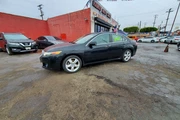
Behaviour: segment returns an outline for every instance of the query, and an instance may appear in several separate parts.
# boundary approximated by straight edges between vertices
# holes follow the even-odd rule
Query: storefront
[[[94,0],[92,0],[90,8],[91,10],[91,32],[100,32],[111,31],[112,28],[118,24],[114,19],[112,19],[110,12],[105,9],[98,1]]]

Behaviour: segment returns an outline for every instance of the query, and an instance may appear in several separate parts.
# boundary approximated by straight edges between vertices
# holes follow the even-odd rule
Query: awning
[[[104,27],[111,28],[109,27],[113,27],[114,26],[105,21],[97,17],[94,18],[96,24],[98,24]]]

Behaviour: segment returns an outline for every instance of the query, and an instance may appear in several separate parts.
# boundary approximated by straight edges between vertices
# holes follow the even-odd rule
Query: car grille
[[[31,43],[29,42],[25,42],[23,43],[19,43],[23,46],[31,46]]]

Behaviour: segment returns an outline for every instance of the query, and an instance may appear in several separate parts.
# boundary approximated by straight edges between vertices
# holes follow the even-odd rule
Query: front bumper
[[[14,45],[8,45],[8,46],[11,50],[12,52],[17,53],[30,52],[37,51],[38,50],[38,46],[36,45],[29,46],[25,46],[17,45],[18,46]]]
[[[61,68],[62,57],[60,56],[41,56],[40,59],[41,64],[42,62],[42,67],[46,69],[60,70]]]

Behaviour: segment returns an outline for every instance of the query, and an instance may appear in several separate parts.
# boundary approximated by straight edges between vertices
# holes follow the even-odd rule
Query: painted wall
[[[48,23],[50,34],[55,36],[60,37],[65,40],[68,41],[73,41],[82,36],[91,32],[90,25],[91,25],[90,20],[90,8],[86,9],[74,12],[67,14],[62,15],[51,18],[48,19]]]
[[[31,39],[35,39],[39,36],[44,35],[49,35],[49,31],[47,23],[47,21],[38,20],[38,19],[31,18],[20,16],[4,13],[0,12],[0,32],[18,32],[22,33],[28,37],[33,38]]]

